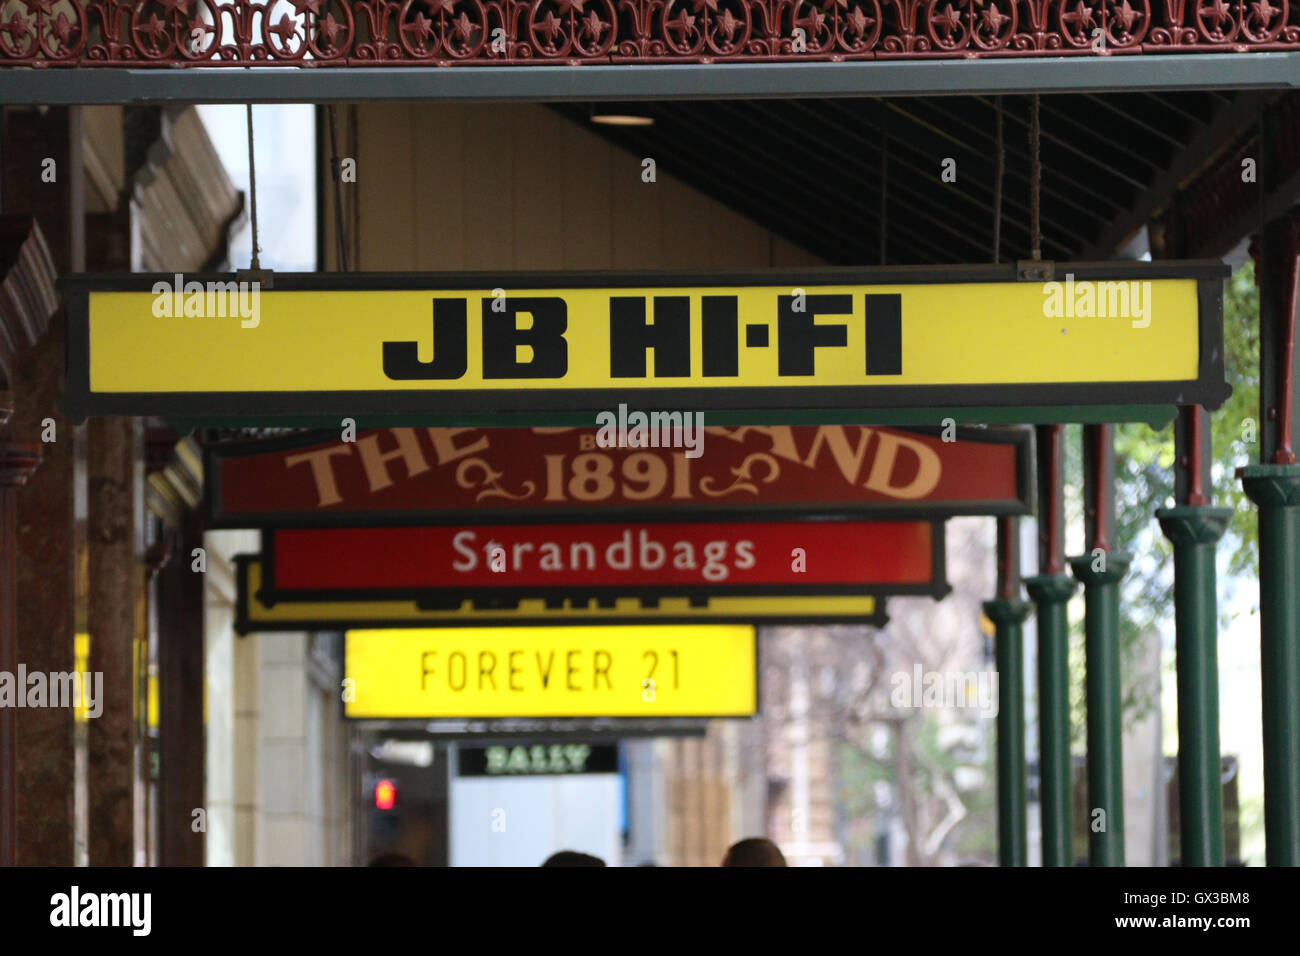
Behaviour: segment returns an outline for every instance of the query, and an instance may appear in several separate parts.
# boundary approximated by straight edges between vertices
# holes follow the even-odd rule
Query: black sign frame
[[[173,283],[176,274],[76,274],[58,280],[68,314],[67,379],[62,408],[76,422],[92,415],[152,415],[198,419],[232,417],[269,422],[285,417],[438,416],[441,422],[493,413],[504,425],[526,420],[540,412],[598,412],[625,403],[631,408],[682,408],[752,414],[756,424],[778,409],[864,410],[936,407],[1103,406],[1198,404],[1213,411],[1232,393],[1225,380],[1223,340],[1223,281],[1231,272],[1220,260],[1158,260],[1154,261],[1053,263],[1058,276],[1073,275],[1076,282],[1193,279],[1198,283],[1198,370],[1196,379],[1181,381],[967,385],[786,386],[538,389],[521,393],[510,389],[253,392],[94,393],[89,382],[89,298],[90,292],[151,291],[157,283]],[[784,286],[1021,282],[1015,263],[983,265],[681,272],[283,273],[274,276],[274,291],[358,291],[612,288],[619,289],[762,285]],[[186,281],[229,282],[238,278],[230,273],[185,274]],[[1097,402],[1099,391],[1116,393],[1113,402]]]
[[[344,631],[352,629],[384,629],[528,626],[538,627],[624,624],[628,625],[727,624],[748,624],[757,626],[860,625],[882,628],[889,622],[884,597],[854,591],[853,595],[874,597],[874,612],[870,615],[785,616],[721,615],[706,617],[649,616],[645,617],[629,614],[603,615],[597,610],[581,617],[564,618],[487,617],[457,620],[433,620],[422,618],[378,618],[374,619],[298,618],[288,621],[261,621],[253,619],[249,610],[252,601],[261,600],[262,590],[252,594],[249,582],[249,565],[261,559],[259,554],[234,555],[237,587],[234,628],[238,634],[279,631]],[[309,602],[361,603],[354,597],[341,596],[338,592],[312,591]],[[619,597],[634,596],[620,589]],[[674,596],[693,596],[678,590]],[[697,599],[707,601],[707,595],[696,595]],[[537,597],[535,590],[526,597]]]

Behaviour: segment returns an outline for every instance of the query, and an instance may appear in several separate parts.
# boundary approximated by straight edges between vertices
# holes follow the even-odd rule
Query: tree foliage
[[[1234,513],[1221,548],[1229,555],[1228,570],[1229,575],[1258,576],[1257,513],[1235,476],[1236,468],[1258,460],[1258,435],[1262,424],[1259,420],[1259,297],[1252,263],[1248,262],[1235,272],[1227,286],[1225,297],[1225,371],[1234,394],[1211,416],[1211,429],[1215,455],[1213,464],[1214,504],[1232,508]]]
[[[1140,422],[1115,427],[1116,523],[1118,547],[1134,559],[1124,580],[1121,608],[1122,704],[1126,722],[1141,720],[1157,702],[1150,670],[1137,666],[1143,642],[1173,619],[1173,551],[1154,517],[1155,509],[1174,504],[1174,430],[1172,424],[1158,431]],[[1251,262],[1237,269],[1226,285],[1224,307],[1225,373],[1233,393],[1221,408],[1211,414],[1211,503],[1234,510],[1219,551],[1227,556],[1228,576],[1257,575],[1257,515],[1235,476],[1236,469],[1258,455],[1259,410],[1258,357],[1258,294]],[[1067,508],[1070,522],[1082,523],[1082,495],[1081,426],[1067,429]],[[1083,621],[1075,620],[1072,637],[1072,724],[1077,740],[1084,730]]]

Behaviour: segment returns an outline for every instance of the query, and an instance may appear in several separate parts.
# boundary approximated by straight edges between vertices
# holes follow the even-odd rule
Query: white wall
[[[205,538],[207,569],[205,576],[204,676],[205,684],[205,783],[207,816],[206,863],[211,866],[229,866],[253,863],[240,855],[241,843],[251,846],[253,799],[247,792],[240,793],[240,780],[255,786],[255,779],[247,765],[248,751],[239,745],[239,730],[244,719],[237,702],[240,693],[247,693],[250,675],[247,663],[240,678],[241,659],[248,651],[233,630],[236,587],[230,556],[240,551],[256,551],[259,537],[255,532],[211,532]],[[256,680],[256,668],[251,668],[251,679]]]
[[[611,866],[621,865],[621,837],[619,831],[620,784],[618,774],[589,774],[565,776],[495,778],[491,777],[458,778],[451,781],[449,814],[450,866],[537,866],[557,850],[573,850],[598,856]]]
[[[258,539],[256,532],[210,532],[204,541],[207,554],[207,607],[205,627],[207,846],[207,865],[325,866],[350,864],[348,729],[341,716],[338,682],[312,634],[298,632],[254,634],[240,638],[233,632],[234,582],[230,561],[233,554],[257,551]]]

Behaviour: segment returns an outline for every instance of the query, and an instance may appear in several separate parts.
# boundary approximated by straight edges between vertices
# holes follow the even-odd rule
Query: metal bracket
[[[1055,264],[1053,260],[1017,260],[1017,281],[1040,282],[1054,281],[1055,271]]]
[[[273,270],[263,269],[243,269],[235,271],[236,281],[249,283],[257,282],[259,289],[273,289],[274,274]]]

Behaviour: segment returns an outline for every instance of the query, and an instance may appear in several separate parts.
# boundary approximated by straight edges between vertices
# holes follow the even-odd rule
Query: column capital
[[[1300,465],[1259,464],[1245,466],[1237,469],[1237,477],[1242,481],[1243,489],[1249,498],[1258,506],[1290,506],[1300,504]]]
[[[1021,624],[1026,620],[1033,609],[1033,603],[1020,599],[999,598],[983,602],[982,607],[984,612],[996,625]]]
[[[1086,586],[1115,583],[1121,580],[1127,572],[1132,559],[1130,554],[1119,552],[1104,552],[1101,556],[1089,554],[1068,558],[1074,576]],[[1098,557],[1102,558],[1102,568],[1093,569]]]
[[[1225,531],[1233,513],[1232,509],[1186,505],[1156,509],[1155,514],[1165,535],[1175,544],[1211,544],[1219,540]]]
[[[1033,600],[1038,603],[1061,603],[1067,601],[1077,589],[1078,583],[1074,578],[1064,574],[1046,574],[1025,578],[1023,582],[1028,593]]]

